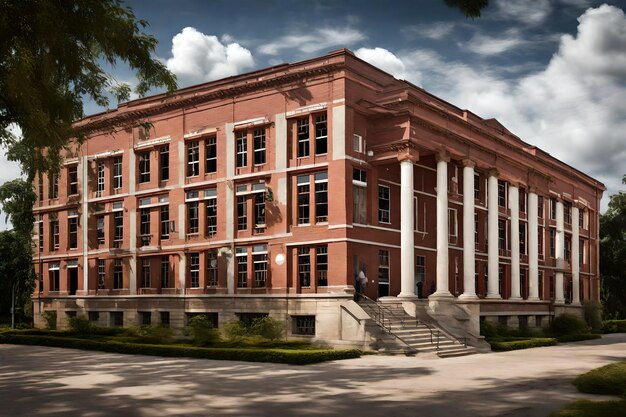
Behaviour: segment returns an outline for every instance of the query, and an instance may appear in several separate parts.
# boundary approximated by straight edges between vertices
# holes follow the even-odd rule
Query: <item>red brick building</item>
[[[40,278],[34,296],[36,324],[42,325],[41,312],[55,310],[60,326],[72,315],[84,315],[102,325],[165,323],[180,330],[189,314],[208,313],[217,324],[265,313],[285,321],[290,334],[314,334],[317,339],[333,343],[360,344],[368,332],[362,322],[368,315],[351,300],[356,276],[362,268],[369,279],[364,293],[372,299],[399,300],[412,315],[428,314],[444,328],[455,328],[453,308],[467,316],[456,332],[476,333],[479,317],[515,325],[542,326],[548,316],[598,298],[598,211],[604,185],[515,136],[494,119],[485,120],[369,65],[344,49],[308,61],[286,64],[179,90],[171,96],[159,95],[122,104],[112,111],[95,115],[76,122],[90,133],[82,146],[67,154],[59,175],[43,176],[36,185],[40,197],[34,209],[39,250],[34,259]]]

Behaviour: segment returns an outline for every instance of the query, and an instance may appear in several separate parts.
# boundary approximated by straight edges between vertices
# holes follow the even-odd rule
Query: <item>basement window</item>
[[[306,316],[292,316],[292,334],[297,335],[315,336],[315,315],[308,315]]]

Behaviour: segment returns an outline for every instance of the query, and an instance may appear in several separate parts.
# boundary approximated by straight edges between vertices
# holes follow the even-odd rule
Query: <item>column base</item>
[[[418,299],[417,295],[413,293],[409,292],[400,292],[397,296],[396,298],[411,299]]]
[[[554,304],[564,305],[565,303],[565,299],[555,299],[554,302]]]
[[[488,299],[495,299],[493,300],[499,299],[501,300],[502,298],[500,294],[487,294],[485,298]]]
[[[512,301],[523,301],[523,298],[519,297],[511,297],[507,300]]]
[[[569,305],[573,306],[577,306],[578,307],[582,306],[582,303],[578,302],[573,302]]]
[[[429,296],[428,298],[431,299],[453,299],[454,297],[449,291],[441,292],[437,291]]]
[[[460,300],[478,300],[478,296],[474,293],[463,293],[457,298]]]
[[[525,301],[537,302],[535,301],[540,301],[542,300],[538,297],[530,297]]]

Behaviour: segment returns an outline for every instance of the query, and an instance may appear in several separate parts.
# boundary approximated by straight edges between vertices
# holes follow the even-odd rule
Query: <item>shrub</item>
[[[222,330],[226,338],[233,340],[241,338],[247,336],[249,333],[249,328],[245,324],[245,323],[239,320],[233,320],[228,322],[223,326]]]
[[[598,334],[588,333],[585,333],[581,334],[563,335],[557,337],[558,342],[562,343],[589,340],[598,339],[602,337]]]
[[[496,341],[490,342],[492,350],[497,351],[506,351],[524,349],[545,346],[553,346],[557,344],[556,339],[552,338],[535,338],[531,339],[527,339],[507,341]]]
[[[584,318],[588,326],[593,333],[597,333],[601,332],[602,328],[602,305],[597,301],[591,300],[583,302]]]
[[[220,339],[218,330],[214,328],[211,321],[204,315],[198,315],[190,319],[187,325],[187,332],[193,338],[193,343],[197,346],[208,346],[215,343]]]
[[[160,324],[156,324],[152,325],[145,325],[140,327],[137,331],[137,340],[139,343],[156,344],[169,344],[173,342],[173,337],[171,329]]]
[[[91,333],[94,326],[92,324],[87,318],[75,316],[70,318],[68,323],[70,331],[74,333],[82,334],[86,334]]]
[[[626,320],[607,320],[603,321],[602,328],[602,332],[606,334],[611,333],[622,333],[626,332]]]
[[[626,400],[614,401],[599,401],[579,400],[566,405],[562,410],[551,413],[549,417],[620,417],[624,417],[626,408]]]
[[[498,334],[498,330],[496,326],[493,322],[488,321],[484,321],[480,322],[480,334],[486,338],[492,338],[497,336]]]
[[[589,333],[586,323],[577,316],[572,314],[564,313],[555,318],[552,322],[550,328],[551,333],[556,336],[560,336],[578,334]]]
[[[42,318],[43,318],[46,324],[46,329],[53,330],[57,329],[57,312],[55,311],[44,311],[42,314]]]
[[[590,371],[577,377],[573,382],[579,391],[592,394],[613,395],[626,395],[626,361],[604,366]]]
[[[284,324],[270,317],[261,317],[253,320],[250,330],[251,335],[257,335],[265,339],[274,340],[279,339],[283,336],[284,330]]]

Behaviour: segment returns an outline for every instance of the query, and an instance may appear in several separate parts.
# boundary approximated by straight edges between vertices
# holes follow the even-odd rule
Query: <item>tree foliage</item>
[[[119,100],[129,100],[130,86],[113,78],[103,67],[123,63],[136,73],[138,82],[135,88],[136,93],[143,97],[152,87],[165,88],[170,92],[176,89],[175,76],[169,72],[163,63],[151,56],[158,42],[153,36],[142,33],[148,22],[136,18],[131,9],[124,7],[120,0],[83,0],[79,1],[47,0],[0,0],[0,144],[9,147],[9,158],[20,162],[23,170],[32,180],[35,170],[43,171],[58,168],[61,149],[65,148],[72,137],[82,142],[84,133],[74,127],[72,123],[83,116],[83,99],[90,99],[101,106],[108,106],[110,95]],[[16,137],[10,130],[17,125],[22,130],[21,138]]]
[[[21,179],[16,179],[11,181],[6,182],[0,186],[0,200],[5,216],[5,221],[10,219],[14,229],[18,234],[27,238],[31,235],[34,220],[33,211],[33,206],[36,200],[36,196],[30,183]]]
[[[600,219],[600,247],[601,291],[605,317],[616,319],[626,319],[626,192],[619,192],[610,197],[608,209]],[[626,174],[621,181],[626,185]]]
[[[13,286],[15,283],[16,305],[16,316],[18,321],[23,321],[29,314],[30,299],[34,286],[35,277],[31,257],[30,238],[20,235],[16,230],[0,231],[0,316],[6,316],[10,315],[11,300]]]
[[[447,6],[459,9],[467,18],[476,18],[481,16],[481,10],[489,5],[489,0],[444,0]]]

